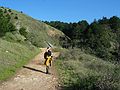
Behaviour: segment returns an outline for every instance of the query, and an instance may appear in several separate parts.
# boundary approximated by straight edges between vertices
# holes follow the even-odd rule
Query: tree
[[[8,12],[12,12],[11,9],[8,9]]]
[[[109,19],[106,18],[108,17],[103,17],[103,18],[98,20],[98,21],[100,24],[104,24],[108,25],[109,23]]]
[[[114,16],[109,19],[110,27],[115,30],[113,31],[116,31],[119,27],[120,29],[120,19],[116,16]]]

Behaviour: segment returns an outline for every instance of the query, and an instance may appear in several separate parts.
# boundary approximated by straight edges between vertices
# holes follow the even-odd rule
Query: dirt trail
[[[53,69],[52,71],[51,69],[50,74],[45,74],[45,66],[43,64],[43,59],[44,61],[43,54],[45,49],[42,49],[42,53],[41,53],[38,55],[26,65],[36,68],[36,70],[34,70],[27,68],[23,68],[19,71],[18,72],[15,76],[16,77],[14,77],[7,81],[2,83],[0,86],[0,90],[54,90],[58,89],[56,88],[58,83],[57,82],[57,78]],[[54,56],[56,56],[60,53],[54,53],[53,57]],[[50,69],[53,68],[52,66]]]

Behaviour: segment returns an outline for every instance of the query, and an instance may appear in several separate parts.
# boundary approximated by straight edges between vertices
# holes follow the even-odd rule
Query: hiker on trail
[[[53,58],[51,48],[47,47],[47,49],[45,53],[44,54],[44,58],[45,60],[44,65],[46,65],[46,75],[48,72],[49,66],[51,66],[52,60],[52,56]]]

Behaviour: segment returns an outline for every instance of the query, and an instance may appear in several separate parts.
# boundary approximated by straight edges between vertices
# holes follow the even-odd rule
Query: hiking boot
[[[49,67],[47,65],[46,67],[46,74],[48,74],[48,71]]]

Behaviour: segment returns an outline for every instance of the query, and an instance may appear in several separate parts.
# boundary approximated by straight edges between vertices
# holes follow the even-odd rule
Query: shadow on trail
[[[46,72],[39,70],[29,67],[25,66],[22,67],[25,68],[26,68],[31,70],[40,72],[46,74]]]

